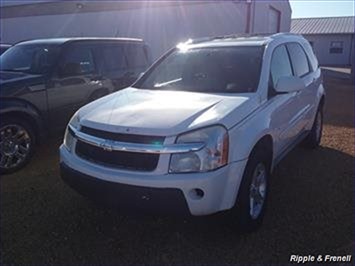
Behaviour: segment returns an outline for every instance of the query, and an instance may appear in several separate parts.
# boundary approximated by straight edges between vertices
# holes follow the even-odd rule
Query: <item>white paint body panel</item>
[[[110,95],[92,103],[79,110],[79,115],[82,125],[106,130],[116,132],[126,133],[128,128],[130,133],[135,134],[166,136],[173,136],[197,128],[216,123],[223,124],[228,128],[234,125],[233,120],[240,120],[253,111],[258,105],[258,98],[255,93],[234,95],[223,94],[212,94],[185,92],[150,90],[128,88]],[[169,119],[162,119],[162,115],[167,118]]]
[[[265,48],[259,86],[256,93],[240,94],[215,94],[167,91],[154,91],[129,88],[98,100],[84,107],[79,110],[80,124],[113,132],[129,132],[134,134],[167,136],[164,144],[174,143],[178,134],[210,125],[220,124],[228,129],[229,139],[229,161],[227,165],[217,170],[206,173],[169,174],[170,154],[161,155],[156,169],[152,172],[142,172],[114,169],[94,164],[80,158],[62,146],[60,150],[61,160],[75,170],[99,179],[126,184],[151,187],[166,188],[177,188],[183,191],[191,213],[195,215],[205,215],[232,208],[235,202],[248,158],[255,144],[264,136],[269,135],[273,138],[273,165],[278,157],[282,155],[301,135],[311,129],[319,103],[324,94],[319,68],[302,78],[306,85],[305,90],[282,94],[268,98],[268,82],[272,52],[279,45],[289,42],[303,42],[300,36],[282,35],[264,39]],[[194,188],[202,188],[206,194],[202,199],[198,200],[189,197],[188,192]]]

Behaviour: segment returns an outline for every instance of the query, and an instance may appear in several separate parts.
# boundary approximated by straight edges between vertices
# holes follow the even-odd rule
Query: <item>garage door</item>
[[[275,33],[280,31],[280,11],[279,11],[274,8],[270,7],[269,9],[268,26],[268,32],[271,33]]]

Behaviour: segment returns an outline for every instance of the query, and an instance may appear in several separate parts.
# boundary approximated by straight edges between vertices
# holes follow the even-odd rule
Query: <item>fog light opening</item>
[[[204,191],[202,189],[196,188],[191,190],[190,189],[189,195],[191,199],[198,200],[203,198],[204,196]]]

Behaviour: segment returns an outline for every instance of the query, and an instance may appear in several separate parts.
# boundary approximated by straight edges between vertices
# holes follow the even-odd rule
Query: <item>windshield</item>
[[[241,47],[227,47],[205,48],[197,48],[186,50],[181,50],[177,49],[172,52],[143,76],[135,85],[135,87],[145,89],[175,90],[201,92],[232,93],[240,93],[255,92],[258,86],[261,66],[262,56],[264,48],[260,46],[245,46]]]
[[[0,56],[0,70],[5,71],[23,72],[33,74],[43,74],[49,71],[49,70],[53,65],[56,58],[58,54],[59,49],[58,45],[37,45],[17,45],[10,48]]]

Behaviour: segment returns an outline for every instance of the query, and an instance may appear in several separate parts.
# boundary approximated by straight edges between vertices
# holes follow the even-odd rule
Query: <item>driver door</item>
[[[51,129],[63,129],[69,121],[70,117],[83,105],[87,103],[90,95],[102,86],[95,63],[93,48],[88,45],[78,43],[69,45],[63,52],[61,59],[55,72],[49,83],[50,83],[48,90],[48,104],[50,116]]]

